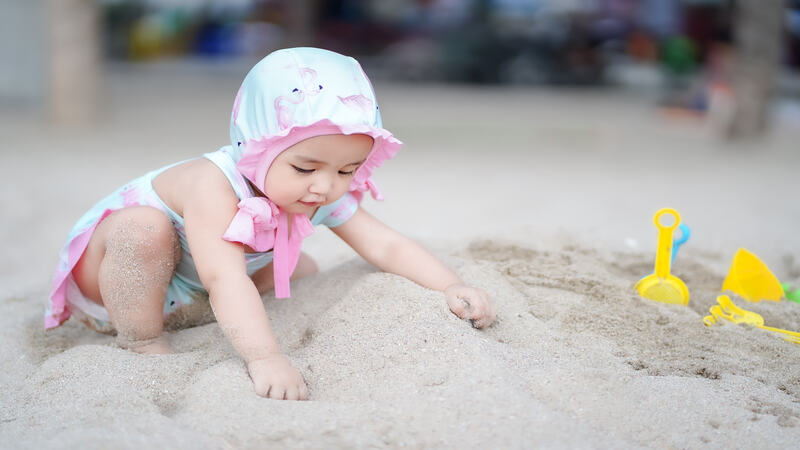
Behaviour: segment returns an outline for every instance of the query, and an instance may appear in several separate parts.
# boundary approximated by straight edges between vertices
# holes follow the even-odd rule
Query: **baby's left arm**
[[[442,291],[445,295],[450,310],[462,319],[469,319],[474,327],[482,328],[491,324],[495,318],[495,309],[490,296],[482,290],[468,286],[450,269],[430,252],[414,241],[393,230],[363,210],[359,208],[353,216],[343,224],[333,228],[333,231],[367,261],[384,271],[402,276],[426,288]]]

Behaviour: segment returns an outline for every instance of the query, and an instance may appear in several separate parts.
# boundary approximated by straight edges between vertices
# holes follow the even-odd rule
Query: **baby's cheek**
[[[347,177],[343,177],[343,179],[341,182],[341,195],[343,195],[350,190],[351,183],[353,179],[353,175]]]

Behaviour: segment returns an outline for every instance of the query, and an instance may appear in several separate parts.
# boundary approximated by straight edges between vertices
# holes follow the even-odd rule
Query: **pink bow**
[[[244,243],[257,251],[264,252],[273,248],[275,236],[274,230],[278,227],[278,217],[280,210],[274,203],[267,199],[260,197],[249,197],[241,200],[238,204],[238,211],[222,238],[228,241]]]
[[[305,214],[289,214],[283,211],[271,201],[262,197],[252,197],[241,200],[238,205],[238,211],[222,238],[231,242],[238,242],[249,246],[260,253],[273,249],[273,267],[276,298],[290,298],[290,278],[298,262],[303,239],[313,233],[313,225]],[[289,236],[289,221],[290,215],[292,220],[291,236]]]

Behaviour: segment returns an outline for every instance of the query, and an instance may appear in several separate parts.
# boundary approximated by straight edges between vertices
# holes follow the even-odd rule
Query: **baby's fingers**
[[[257,395],[261,397],[267,397],[270,389],[270,385],[269,384],[259,383],[254,383],[254,389]]]
[[[482,328],[486,325],[486,321],[487,317],[485,312],[485,308],[483,305],[477,304],[472,310],[469,316],[469,320],[471,325],[475,328]]]
[[[481,299],[481,301],[473,301],[474,306],[470,315],[470,321],[473,327],[478,328],[483,328],[491,324],[495,320],[495,315],[493,305],[485,299]]]
[[[304,383],[301,383],[300,385],[289,388],[286,392],[286,400],[308,400],[308,390]]]
[[[470,322],[474,328],[481,329],[486,327],[492,324],[494,320],[493,316],[487,315],[482,317],[470,320]]]
[[[471,306],[469,302],[461,297],[457,297],[453,303],[450,307],[451,311],[458,317],[461,319],[467,319],[471,310]]]
[[[286,394],[286,390],[285,388],[274,385],[272,385],[268,393],[268,397],[272,399],[278,400],[282,400],[284,399]]]
[[[300,400],[299,388],[296,386],[292,387],[291,387],[286,391],[285,398],[287,400]]]

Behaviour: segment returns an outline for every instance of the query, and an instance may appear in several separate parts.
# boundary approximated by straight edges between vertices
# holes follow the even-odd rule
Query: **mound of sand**
[[[266,299],[266,305],[283,350],[303,372],[312,394],[309,402],[274,401],[256,397],[242,361],[236,357],[215,323],[170,333],[168,338],[179,354],[144,357],[116,347],[112,338],[94,333],[73,320],[47,334],[41,330],[41,298],[14,298],[0,303],[3,337],[3,396],[0,429],[5,444],[15,448],[86,447],[121,448],[167,446],[172,448],[331,447],[635,447],[793,447],[800,438],[800,378],[797,374],[800,347],[761,330],[725,323],[709,329],[701,323],[722,281],[719,255],[686,253],[673,269],[689,285],[693,296],[689,307],[670,306],[642,299],[631,289],[636,280],[653,269],[650,255],[600,250],[574,243],[546,251],[515,242],[479,241],[445,258],[467,281],[492,293],[498,305],[498,322],[486,331],[475,330],[449,312],[442,296],[354,259],[294,285],[292,300]],[[787,302],[745,305],[762,313],[769,325],[800,329],[800,306]]]

